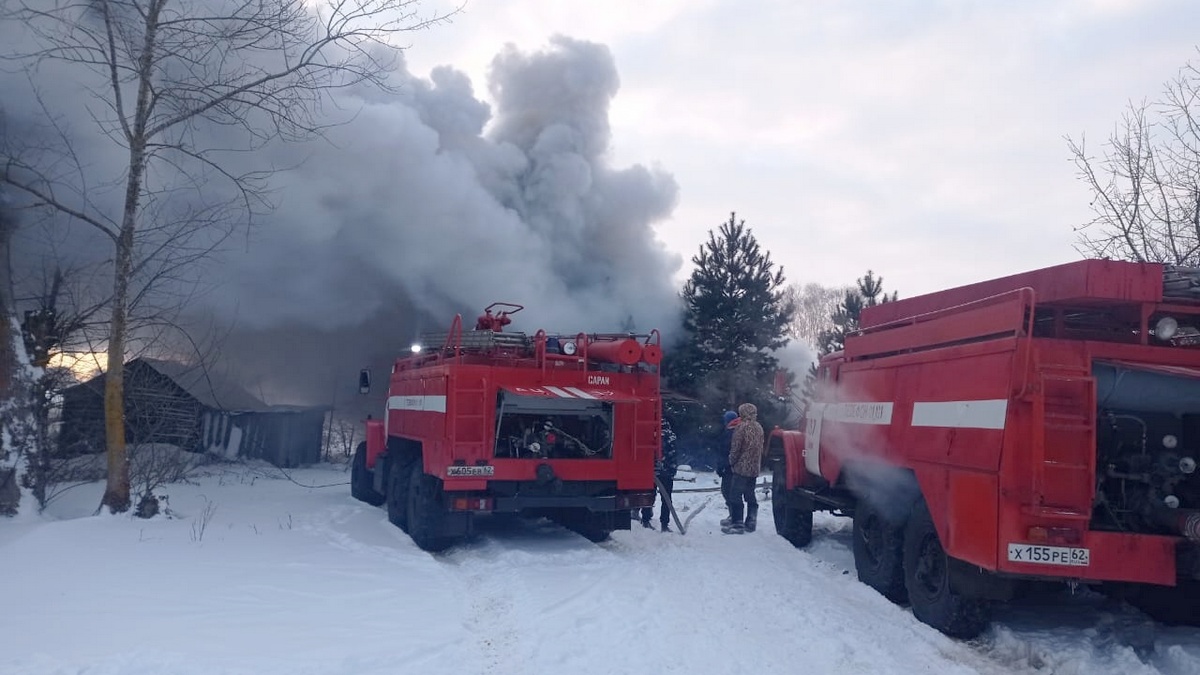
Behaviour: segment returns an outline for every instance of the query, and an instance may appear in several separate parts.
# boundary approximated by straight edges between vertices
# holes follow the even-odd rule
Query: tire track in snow
[[[1088,591],[1074,597],[1064,591],[1025,600],[1016,600],[997,606],[991,627],[978,638],[963,643],[984,658],[1006,668],[1049,675],[1085,675],[1092,672],[1118,672],[1124,675],[1193,675],[1200,672],[1200,648],[1195,647],[1194,628],[1171,628],[1156,623],[1137,610]],[[855,576],[850,520],[818,513],[813,542],[807,549],[817,560]],[[766,531],[775,536],[773,527],[768,524]]]
[[[560,647],[573,641],[573,636],[596,634],[611,630],[602,617],[606,614],[598,610],[608,604],[612,586],[619,583],[621,543],[612,541],[597,545],[570,531],[542,520],[504,524],[459,548],[447,560],[459,569],[471,597],[468,629],[476,636],[476,645],[488,674],[501,675],[534,672],[580,672],[578,660],[587,657],[574,650],[564,653]]]
[[[523,661],[520,656],[521,633],[514,627],[513,592],[507,588],[503,577],[497,579],[493,577],[495,570],[483,570],[468,573],[466,577],[466,591],[470,598],[469,614],[466,624],[467,631],[475,637],[478,650],[486,673],[493,675],[513,675],[522,672]]]
[[[538,671],[600,672],[588,658],[603,660],[609,672],[646,668],[655,655],[637,652],[648,636],[675,634],[687,639],[688,660],[721,668],[723,655],[712,648],[730,640],[730,629],[705,626],[742,612],[714,582],[737,573],[731,563],[754,577],[748,589],[760,605],[754,620],[775,625],[751,627],[756,634],[746,644],[764,644],[763,631],[772,635],[774,659],[800,659],[807,652],[825,655],[836,672],[904,672],[902,664],[879,660],[878,644],[904,645],[892,658],[922,657],[939,672],[1001,673],[1034,672],[1044,675],[1081,675],[1089,672],[1178,675],[1200,673],[1200,650],[1194,633],[1155,624],[1133,610],[1093,599],[1075,600],[1066,611],[1055,601],[1007,607],[998,612],[993,628],[974,641],[958,642],[941,635],[855,580],[849,519],[818,516],[816,538],[805,551],[797,551],[774,533],[768,500],[763,500],[759,533],[734,538],[721,535],[715,522],[724,515],[722,507],[698,508],[710,495],[679,495],[679,503],[690,507],[688,535],[664,535],[635,527],[598,546],[545,521],[497,526],[440,557],[421,553],[376,509],[366,527],[359,504],[339,504],[297,522],[325,534],[332,545],[410,565],[418,556],[443,571],[438,575],[459,587],[463,627],[456,659],[479,659],[479,671],[500,675]],[[589,636],[588,654],[567,653],[580,634]],[[664,605],[679,615],[656,616]],[[681,601],[676,595],[701,595]]]

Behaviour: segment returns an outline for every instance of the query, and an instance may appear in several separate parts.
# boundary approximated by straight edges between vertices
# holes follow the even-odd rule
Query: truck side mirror
[[[367,369],[361,369],[359,376],[359,394],[368,394],[370,391],[370,371]]]

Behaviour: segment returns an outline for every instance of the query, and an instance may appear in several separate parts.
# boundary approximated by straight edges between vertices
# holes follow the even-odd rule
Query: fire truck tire
[[[951,637],[969,639],[976,637],[985,629],[990,621],[990,604],[986,600],[967,597],[954,590],[950,585],[949,559],[941,544],[934,524],[924,501],[920,501],[914,507],[905,529],[903,546],[905,582],[914,617]]]
[[[435,477],[424,474],[419,463],[413,465],[408,485],[407,494],[408,533],[420,549],[430,552],[440,552],[450,547],[454,542],[454,538],[440,534],[445,511],[440,499],[442,491],[440,481]]]
[[[773,468],[772,479],[772,514],[777,534],[798,548],[803,548],[811,542],[813,525],[813,504],[811,499],[795,494],[790,494],[786,488],[786,469],[785,460],[779,459]]]
[[[398,459],[387,462],[388,470],[387,493],[386,497],[388,520],[405,532],[409,532],[409,523],[407,515],[409,482],[413,467],[413,463],[401,463]]]
[[[904,524],[891,522],[865,500],[859,500],[855,510],[853,524],[853,553],[858,579],[895,603],[902,604],[908,600],[904,571]]]
[[[352,460],[351,471],[351,493],[353,498],[374,506],[378,506],[384,503],[385,497],[373,489],[371,472],[366,468],[366,442],[360,442],[357,447]]]

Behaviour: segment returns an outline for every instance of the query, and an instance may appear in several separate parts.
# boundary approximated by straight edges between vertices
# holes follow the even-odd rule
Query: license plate
[[[447,477],[475,477],[494,476],[495,471],[495,467],[491,465],[477,466],[452,465],[447,468]]]
[[[1016,543],[1008,543],[1008,561],[1013,562],[1069,566],[1080,566],[1087,567],[1090,563],[1090,550],[1085,548],[1048,546]]]

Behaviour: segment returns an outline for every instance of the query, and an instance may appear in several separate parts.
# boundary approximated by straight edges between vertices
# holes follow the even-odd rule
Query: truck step
[[[1042,506],[1030,505],[1021,508],[1023,514],[1039,517],[1054,518],[1073,520],[1089,521],[1092,516],[1087,513],[1083,513],[1073,509],[1069,509],[1051,506]]]

